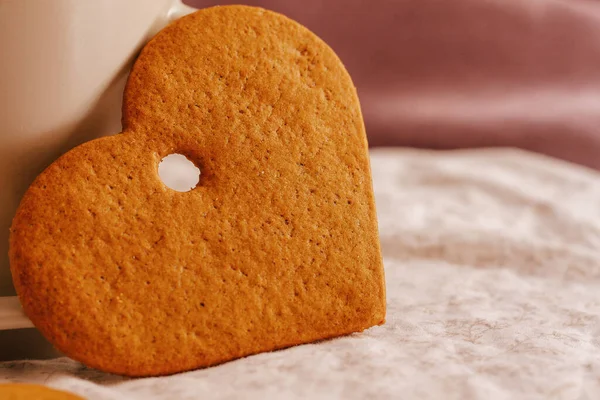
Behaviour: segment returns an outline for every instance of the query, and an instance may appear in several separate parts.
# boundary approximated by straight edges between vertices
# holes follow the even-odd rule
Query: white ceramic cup
[[[1,0],[0,8],[0,331],[33,326],[22,313],[12,285],[8,261],[8,235],[11,222],[22,195],[35,177],[58,156],[74,146],[91,139],[120,132],[122,94],[127,75],[136,55],[148,39],[170,21],[195,10],[175,0]],[[9,345],[6,339],[0,347]]]

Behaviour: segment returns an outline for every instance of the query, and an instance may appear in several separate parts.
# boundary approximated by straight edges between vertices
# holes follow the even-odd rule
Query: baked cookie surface
[[[5,400],[83,400],[83,398],[67,392],[61,391],[40,385],[30,384],[0,384],[0,399]]]
[[[144,47],[131,72],[124,95],[123,133],[82,144],[61,157],[36,178],[24,197],[11,227],[10,256],[13,279],[25,312],[41,332],[62,352],[88,365],[109,372],[135,376],[168,374],[215,364],[257,353],[360,331],[385,321],[385,287],[365,131],[356,91],[345,68],[331,49],[306,28],[276,13],[245,6],[226,6],[205,9],[180,19],[165,28]],[[184,154],[202,170],[199,185],[189,192],[175,192],[164,185],[156,172],[161,158],[174,153]]]

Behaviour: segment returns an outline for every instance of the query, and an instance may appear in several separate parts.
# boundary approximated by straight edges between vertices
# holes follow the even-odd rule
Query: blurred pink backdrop
[[[455,148],[489,146],[514,146],[532,150],[600,169],[600,3],[582,0],[252,0],[243,3],[265,7],[283,13],[307,26],[325,40],[338,54],[350,72],[359,92],[371,146],[396,145],[435,148]],[[197,7],[240,3],[227,1],[186,0],[187,4]]]

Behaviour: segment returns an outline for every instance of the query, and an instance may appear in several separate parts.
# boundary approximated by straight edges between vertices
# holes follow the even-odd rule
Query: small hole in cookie
[[[197,166],[183,155],[179,154],[170,154],[163,158],[159,164],[158,169],[158,173],[161,180],[167,187],[179,192],[187,192],[196,187],[199,181],[201,172]]]

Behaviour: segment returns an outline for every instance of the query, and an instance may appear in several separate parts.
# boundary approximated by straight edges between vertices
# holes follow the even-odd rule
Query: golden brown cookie
[[[63,155],[37,178],[23,198],[11,229],[10,257],[15,286],[28,317],[58,349],[89,366],[115,373],[136,376],[168,374],[215,364],[256,353],[357,332],[385,321],[385,290],[365,130],[355,89],[341,62],[328,46],[307,29],[281,15],[245,5],[207,8],[178,20],[160,32],[145,46],[132,70],[124,93],[123,133],[88,142]],[[165,187],[156,171],[161,159],[171,153],[182,153],[202,169],[200,183],[192,191],[181,193]]]
[[[0,384],[0,399],[5,400],[83,400],[83,398],[67,392],[61,391],[40,385],[30,384]]]

